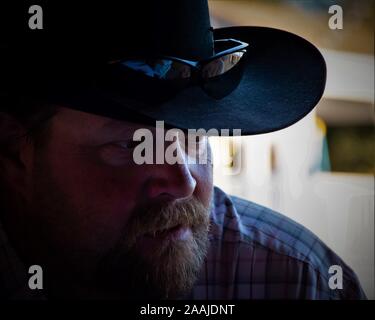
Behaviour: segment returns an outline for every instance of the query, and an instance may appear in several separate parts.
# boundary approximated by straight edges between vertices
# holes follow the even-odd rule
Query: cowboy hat
[[[124,120],[132,119],[148,121],[163,120],[170,126],[185,129],[194,128],[241,129],[243,136],[269,132],[284,128],[298,121],[311,111],[321,98],[325,87],[326,75],[325,61],[316,47],[303,38],[285,31],[264,27],[244,26],[213,29],[210,24],[207,0],[180,0],[176,1],[140,1],[130,4],[123,2],[92,4],[82,8],[73,3],[65,2],[41,2],[40,6],[43,10],[43,29],[31,30],[26,22],[28,5],[14,6],[7,12],[6,30],[10,30],[2,41],[1,52],[2,85],[1,94],[13,97],[20,95],[36,97],[79,110]],[[184,65],[185,71],[200,73],[200,81],[194,81],[182,86],[173,79],[173,90],[167,89],[160,75],[166,66],[177,63]],[[230,57],[242,61],[231,70],[203,79],[199,66],[213,62],[223,64],[229,55],[221,56],[216,44],[225,45],[223,52],[235,48]]]

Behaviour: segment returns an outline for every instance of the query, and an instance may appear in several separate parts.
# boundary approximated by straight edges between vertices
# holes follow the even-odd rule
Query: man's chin
[[[128,299],[176,299],[184,296],[190,292],[196,280],[207,253],[208,243],[208,231],[202,228],[201,230],[193,232],[192,236],[183,240],[171,240],[165,241],[158,247],[154,247],[153,250],[148,250],[146,255],[144,250],[136,245],[126,252],[114,252],[102,260],[96,278],[100,287],[107,292],[111,292],[117,297],[122,297]]]

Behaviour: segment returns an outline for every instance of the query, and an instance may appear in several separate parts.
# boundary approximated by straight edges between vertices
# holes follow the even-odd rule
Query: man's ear
[[[3,175],[11,180],[10,182],[20,183],[25,176],[26,172],[29,168],[33,147],[26,137],[27,130],[19,121],[12,116],[4,112],[0,112],[0,169]]]

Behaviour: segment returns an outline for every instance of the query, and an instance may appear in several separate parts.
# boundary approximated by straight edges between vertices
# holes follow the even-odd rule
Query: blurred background
[[[374,23],[375,1],[371,0],[352,1],[306,0],[210,0],[209,3],[213,27],[241,25],[252,25],[272,27],[290,31],[307,39],[319,48],[326,60],[328,70],[326,91],[318,106],[305,118],[291,127],[273,133],[241,138],[210,138],[214,156],[214,183],[227,192],[269,207],[286,215],[312,230],[356,272],[369,299],[375,299],[374,236],[375,134],[374,89]],[[331,15],[328,8],[333,5],[340,5],[343,10],[343,29],[330,30],[328,23]]]

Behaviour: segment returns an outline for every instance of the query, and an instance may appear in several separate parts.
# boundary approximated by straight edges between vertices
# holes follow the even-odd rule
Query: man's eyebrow
[[[109,120],[103,124],[97,131],[98,133],[107,135],[125,133],[133,133],[136,128],[135,124],[132,124],[127,122],[122,123],[118,121],[113,120]]]
[[[103,134],[109,134],[107,135],[116,134],[120,134],[122,133],[127,134],[131,133],[132,134],[138,129],[144,128],[149,129],[151,129],[146,125],[134,122],[114,120],[110,119],[101,126],[98,131]]]

